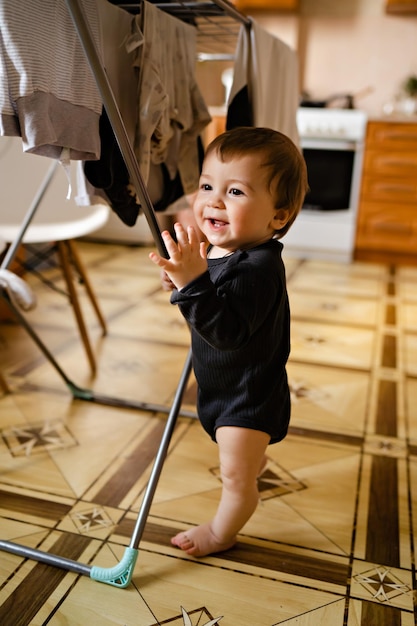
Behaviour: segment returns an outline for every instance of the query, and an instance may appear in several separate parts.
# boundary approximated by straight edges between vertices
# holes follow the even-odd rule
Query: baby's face
[[[204,161],[199,187],[194,206],[195,217],[199,227],[219,254],[232,252],[238,249],[253,247],[270,239],[282,225],[282,212],[275,209],[275,200],[269,188],[266,168],[261,166],[261,155],[248,155],[222,162],[216,152],[211,152]]]

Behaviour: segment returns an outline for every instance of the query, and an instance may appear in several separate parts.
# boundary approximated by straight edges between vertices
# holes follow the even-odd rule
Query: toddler
[[[164,258],[152,251],[149,258],[162,269],[164,288],[172,289],[171,302],[178,305],[191,330],[193,367],[198,387],[197,410],[202,426],[218,445],[222,487],[221,497],[214,517],[206,523],[178,534],[171,540],[174,545],[197,558],[233,547],[239,532],[255,511],[259,497],[256,480],[265,465],[267,445],[281,441],[286,435],[290,417],[290,397],[286,369],[290,348],[290,315],[280,238],[287,232],[300,210],[308,187],[306,167],[301,152],[287,136],[267,128],[243,127],[227,131],[214,139],[207,148],[193,211],[200,234],[190,226],[186,229],[178,223],[174,225],[176,242],[166,230],[162,234],[169,258]],[[201,232],[207,241],[201,242]]]

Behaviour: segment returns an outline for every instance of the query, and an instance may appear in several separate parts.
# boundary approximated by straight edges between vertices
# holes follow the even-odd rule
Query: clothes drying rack
[[[114,567],[106,568],[84,564],[64,557],[28,547],[12,542],[0,540],[0,550],[87,576],[96,581],[124,589],[130,584],[138,555],[139,546],[174,429],[179,414],[195,417],[195,413],[181,410],[182,399],[191,373],[192,357],[190,349],[185,362],[171,407],[109,397],[78,386],[67,375],[44,343],[30,325],[4,289],[0,288],[0,294],[21,324],[66,384],[74,398],[106,405],[169,413],[129,545],[125,550],[122,560]],[[137,161],[110,84],[95,46],[91,32],[81,6],[81,0],[65,0],[83,49],[95,79],[113,131],[157,248],[161,256],[168,256],[149,195],[141,175]],[[203,48],[207,57],[219,58],[219,48],[227,55],[234,52],[239,28],[243,25],[250,29],[251,20],[243,15],[227,0],[218,0],[190,2],[180,0],[156,5],[161,9],[197,26],[197,47]],[[14,259],[24,236],[50,183],[56,163],[49,170],[24,218],[18,235],[7,251],[0,268],[7,269]],[[138,2],[113,3],[134,13],[138,6]]]

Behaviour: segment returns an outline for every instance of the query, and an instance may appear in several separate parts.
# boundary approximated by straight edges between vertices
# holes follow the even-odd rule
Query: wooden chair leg
[[[71,254],[72,261],[80,276],[84,285],[93,307],[95,311],[103,332],[103,337],[107,332],[107,327],[106,322],[102,313],[97,299],[92,288],[91,283],[88,277],[83,263],[78,252],[76,244],[73,240],[68,240],[66,243]]]
[[[4,393],[11,393],[10,388],[9,388],[7,383],[0,371],[0,389],[2,389]]]
[[[96,371],[96,363],[94,354],[92,350],[86,327],[82,313],[76,289],[75,289],[68,250],[67,246],[65,241],[60,241],[56,243],[62,271],[67,287],[81,337],[93,375]]]

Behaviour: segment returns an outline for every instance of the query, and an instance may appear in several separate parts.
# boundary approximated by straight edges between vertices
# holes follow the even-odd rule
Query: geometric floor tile
[[[115,524],[103,507],[102,507],[88,505],[81,510],[73,511],[69,516],[78,532],[82,534],[87,534],[98,529],[111,529]]]
[[[77,442],[65,424],[58,420],[54,421],[49,420],[43,423],[17,426],[1,431],[1,435],[12,456],[17,457],[44,453],[48,451],[67,448],[78,445]]]
[[[375,565],[363,562],[355,561],[354,566],[354,571],[352,577],[352,596],[361,598],[409,610],[413,610],[413,585],[411,572],[407,570],[402,570],[381,565]]]
[[[213,626],[218,623],[223,617],[213,618],[205,608],[194,609],[188,612],[182,607],[181,608],[182,614],[176,617],[156,623],[151,626],[161,626],[167,624],[171,626]],[[207,617],[209,621],[205,621]]]
[[[148,260],[149,248],[84,242],[78,244],[98,299],[107,318],[108,335],[104,337],[91,310],[86,316],[97,363],[97,374],[93,380],[65,298],[31,279],[40,305],[31,319],[58,361],[85,386],[106,397],[110,405],[68,398],[56,373],[22,328],[14,323],[0,323],[1,372],[14,390],[10,395],[0,386],[0,510],[0,542],[22,542],[22,546],[73,559],[83,573],[93,563],[114,582],[121,579],[127,545],[142,532],[137,561],[128,589],[120,589],[0,548],[0,624],[19,626],[66,623],[70,626],[98,625],[159,626],[414,626],[413,579],[416,540],[417,446],[417,331],[415,322],[417,273],[366,263],[339,264],[298,261],[288,264],[289,295],[293,294],[292,349],[288,366],[292,411],[288,438],[267,450],[267,464],[258,479],[259,505],[230,551],[197,560],[171,545],[171,536],[208,520],[215,514],[221,489],[216,447],[193,417],[181,415],[168,448],[149,517],[142,504],[167,417],[148,403],[171,404],[190,339],[187,327],[160,287],[159,270]],[[186,395],[187,406],[194,407],[195,385]],[[129,405],[128,398],[141,398],[141,409]],[[59,274],[41,270],[54,282]],[[111,403],[116,398],[126,399],[127,406]]]

